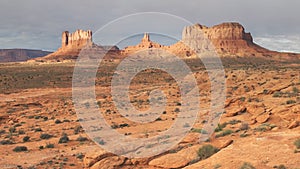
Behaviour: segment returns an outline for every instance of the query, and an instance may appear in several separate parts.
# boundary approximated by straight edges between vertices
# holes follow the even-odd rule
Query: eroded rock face
[[[184,28],[182,35],[182,42],[188,43],[196,40],[199,44],[202,40],[206,43],[211,43],[215,49],[217,53],[221,56],[255,56],[259,54],[257,53],[264,52],[268,52],[268,50],[264,49],[253,43],[253,39],[250,33],[246,33],[244,28],[241,24],[237,23],[225,23],[211,27],[207,27],[203,25],[197,24],[192,26],[188,26]],[[205,39],[211,42],[204,41]]]
[[[157,48],[162,48],[163,46],[157,43],[151,41],[150,38],[149,34],[147,33],[145,33],[144,36],[139,44],[135,46],[129,46],[125,48],[122,52],[123,55],[126,55],[131,54],[144,49]]]
[[[92,31],[90,30],[85,31],[83,30],[77,30],[73,33],[69,33],[68,31],[64,31],[62,34],[62,48],[65,47],[70,46],[85,45],[91,43],[92,43]]]

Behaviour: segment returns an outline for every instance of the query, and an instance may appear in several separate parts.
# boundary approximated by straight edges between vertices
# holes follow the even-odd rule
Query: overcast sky
[[[68,30],[72,32],[78,29],[90,29],[94,32],[109,22],[123,16],[140,12],[158,12],[169,13],[184,18],[193,23],[198,23],[211,26],[225,22],[233,21],[241,23],[245,28],[247,32],[251,32],[256,42],[265,47],[281,51],[291,51],[300,52],[300,0],[294,0],[214,0],[183,1],[181,0],[153,0],[149,1],[143,0],[122,0],[118,1],[112,0],[88,0],[84,1],[80,0],[53,0],[49,1],[37,0],[0,0],[0,48],[28,48],[50,50],[56,50],[61,44],[60,40],[62,31]],[[183,27],[170,29],[170,34],[180,35]],[[129,27],[124,26],[123,35]],[[114,34],[110,36],[120,36]],[[131,27],[135,27],[134,23]]]

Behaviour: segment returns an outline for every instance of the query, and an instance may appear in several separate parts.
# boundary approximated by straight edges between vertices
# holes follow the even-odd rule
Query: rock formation
[[[80,30],[78,30],[73,33],[69,33],[68,31],[64,31],[62,34],[62,48],[69,46],[78,46],[90,44],[92,43],[92,31],[90,30],[86,31]]]
[[[151,41],[150,38],[149,34],[147,33],[145,33],[144,36],[139,44],[135,46],[129,46],[125,48],[122,52],[123,55],[125,55],[133,53],[140,50],[154,48],[160,48],[163,46],[159,44]]]
[[[145,34],[140,44],[134,46],[130,46],[126,48],[122,51],[122,54],[129,54],[141,50],[148,48],[160,48],[168,51],[174,54],[184,57],[189,58],[196,57],[195,53],[195,49],[208,48],[212,48],[209,50],[214,50],[219,56],[224,57],[260,57],[278,59],[289,59],[300,58],[300,54],[286,53],[282,53],[268,50],[254,43],[252,37],[250,33],[246,33],[244,28],[241,24],[237,23],[225,23],[211,27],[208,27],[203,25],[197,24],[191,26],[187,26],[183,29],[182,36],[182,40],[172,45],[168,46],[161,45],[157,43],[150,41],[149,34]]]
[[[123,58],[138,51],[153,48],[160,48],[181,57],[188,58],[192,58],[196,57],[195,53],[199,50],[206,49],[212,50],[221,57],[259,57],[273,59],[281,59],[285,60],[294,59],[300,59],[300,55],[291,53],[282,53],[268,50],[254,43],[250,33],[246,33],[244,27],[238,23],[225,23],[211,27],[208,27],[203,25],[197,24],[191,26],[187,26],[183,29],[182,36],[182,40],[170,46],[164,46],[150,40],[150,35],[146,32],[138,45],[125,47],[123,50],[119,50],[116,46],[110,47],[98,46],[92,42],[92,31],[88,30],[89,31],[78,30],[73,33],[66,31],[62,33],[62,47],[57,51],[43,58],[43,60],[65,60],[76,59],[83,47],[90,45],[100,50],[109,51],[108,56],[112,59],[116,59]]]
[[[78,56],[81,50],[86,47],[93,47],[93,49],[103,51],[108,51],[108,53],[111,57],[112,58],[119,58],[119,51],[118,47],[114,46],[98,46],[93,43],[92,38],[92,31],[90,30],[85,31],[83,30],[77,30],[73,33],[69,33],[68,31],[64,31],[62,34],[61,39],[61,44],[62,42],[61,48],[60,48],[55,52],[42,58],[38,58],[34,60],[39,61],[45,61],[49,60],[54,61],[75,60]]]
[[[39,50],[21,49],[1,49],[0,52],[0,62],[18,62],[27,61],[27,60],[39,57],[45,56],[51,53],[51,52]]]

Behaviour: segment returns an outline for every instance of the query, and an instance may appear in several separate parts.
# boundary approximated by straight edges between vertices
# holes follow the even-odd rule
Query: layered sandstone
[[[92,31],[90,30],[85,31],[81,30],[77,30],[73,33],[69,33],[68,31],[64,31],[62,34],[62,48],[69,46],[73,46],[73,47],[85,45],[93,43],[92,42]]]
[[[126,55],[141,50],[153,48],[158,48],[166,50],[174,54],[187,58],[191,58],[196,57],[195,53],[200,53],[206,50],[215,53],[219,56],[224,57],[260,57],[278,59],[299,59],[300,55],[291,53],[282,53],[266,49],[258,45],[253,42],[253,38],[250,33],[247,33],[242,25],[238,23],[225,23],[211,27],[208,27],[203,25],[197,24],[191,26],[187,26],[183,29],[182,34],[182,40],[172,45],[168,46],[161,45],[150,40],[149,34],[145,34],[144,37],[138,45],[134,46],[130,46],[124,49],[122,53]]]
[[[125,47],[123,50],[119,50],[116,46],[105,47],[94,44],[92,40],[92,31],[88,30],[89,31],[78,30],[73,33],[66,31],[62,33],[62,47],[57,51],[41,59],[44,60],[65,60],[76,59],[83,48],[88,45],[97,50],[94,51],[109,51],[107,57],[114,59],[120,59],[139,51],[157,49],[162,49],[181,57],[188,58],[193,58],[197,56],[196,53],[198,54],[204,51],[209,51],[221,57],[258,57],[274,59],[300,59],[300,55],[291,53],[282,53],[268,50],[254,43],[251,34],[246,32],[243,26],[238,23],[225,23],[211,27],[208,27],[203,25],[197,24],[185,27],[182,32],[182,39],[173,45],[167,46],[151,41],[149,33],[145,33],[139,44],[132,46]]]
[[[164,46],[157,43],[151,41],[150,38],[149,34],[147,33],[145,33],[144,36],[139,44],[135,46],[131,46],[125,47],[123,51],[122,52],[123,55],[131,54],[136,52],[142,50],[153,48],[161,48]]]
[[[1,49],[0,52],[0,62],[18,62],[27,61],[27,60],[39,57],[45,56],[51,53],[51,52],[39,50],[23,49]]]
[[[92,38],[92,31],[90,30],[85,31],[83,30],[76,30],[75,32],[71,33],[69,31],[65,31],[62,33],[61,40],[61,44],[62,42],[61,48],[60,48],[55,52],[42,58],[35,59],[35,60],[40,61],[48,61],[46,60],[56,61],[73,60],[77,58],[81,51],[85,48],[92,48],[94,52],[97,51],[107,51],[111,58],[119,58],[119,51],[118,47],[114,46],[99,46],[93,43]]]

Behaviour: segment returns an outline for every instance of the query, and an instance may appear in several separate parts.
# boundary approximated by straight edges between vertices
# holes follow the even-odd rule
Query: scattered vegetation
[[[278,169],[286,169],[288,168],[284,165],[282,164],[278,166],[274,166]]]
[[[207,134],[209,133],[205,130],[204,129],[192,128],[191,131],[194,132],[205,134]]]
[[[211,156],[219,151],[219,149],[211,145],[205,145],[203,146],[199,149],[197,153],[201,161],[202,160],[207,159],[207,158],[211,157]]]
[[[286,104],[293,104],[297,102],[294,100],[288,100],[287,99]]]
[[[255,167],[253,166],[251,166],[253,165],[247,162],[244,162],[242,166],[241,165],[240,169],[255,169]]]
[[[295,145],[297,149],[300,149],[300,138],[298,139],[294,142],[294,146]]]
[[[25,146],[18,146],[14,148],[13,151],[15,152],[19,152],[28,151],[28,148]]]
[[[45,149],[46,148],[54,148],[54,144],[50,143],[46,143]]]
[[[217,137],[215,138],[222,137],[232,134],[234,132],[231,130],[227,130],[223,131],[215,136]]]
[[[83,141],[88,141],[88,139],[89,138],[80,136],[76,139],[76,141],[85,142]]]
[[[1,140],[0,143],[0,145],[4,145],[15,144],[10,140]]]
[[[241,130],[248,130],[249,128],[249,124],[247,123],[241,123],[240,127],[238,128]]]
[[[61,138],[59,140],[59,144],[65,143],[69,142],[69,138],[66,133],[63,133]]]
[[[31,139],[30,138],[29,136],[25,136],[24,138],[23,136],[23,142],[27,142]]]
[[[49,139],[53,137],[54,136],[46,133],[43,134],[41,134],[40,137],[42,139]]]
[[[219,132],[223,130],[227,125],[227,123],[221,123],[223,124],[218,124],[218,125],[215,130],[215,132]]]

